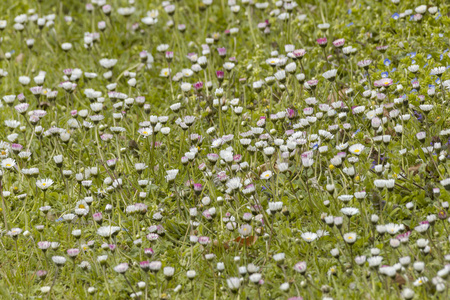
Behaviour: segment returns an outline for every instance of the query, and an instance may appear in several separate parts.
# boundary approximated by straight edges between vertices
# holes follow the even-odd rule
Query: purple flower
[[[320,38],[315,41],[317,42],[319,46],[324,47],[327,45],[327,38],[323,37],[325,38]]]
[[[219,81],[222,81],[224,78],[224,71],[220,70],[217,70],[216,72],[216,76]]]
[[[223,48],[217,48],[217,50],[219,54],[219,56],[223,57],[226,56],[227,50],[226,52],[226,48],[222,47]]]
[[[195,90],[200,91],[202,90],[203,86],[203,82],[197,82],[196,84],[195,82],[193,86]]]

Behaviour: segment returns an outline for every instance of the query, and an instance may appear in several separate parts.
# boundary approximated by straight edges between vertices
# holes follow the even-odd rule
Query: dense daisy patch
[[[58,1],[4,0],[0,5],[0,294],[2,299],[441,299],[449,298],[450,246],[449,218],[450,184],[450,138],[449,3],[442,1],[319,1],[205,0],[167,1],[112,0]]]

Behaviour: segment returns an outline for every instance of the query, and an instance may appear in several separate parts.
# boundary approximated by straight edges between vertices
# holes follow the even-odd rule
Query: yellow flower
[[[332,171],[335,167],[331,164],[329,166],[330,171],[331,169]]]

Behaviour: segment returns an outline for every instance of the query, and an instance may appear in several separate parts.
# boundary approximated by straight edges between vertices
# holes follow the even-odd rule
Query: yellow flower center
[[[80,209],[84,209],[86,207],[82,204],[80,204],[79,207]]]
[[[6,151],[3,150],[1,153],[1,155],[6,155]]]
[[[43,186],[47,186],[46,185],[45,181],[44,183],[42,183]]]
[[[331,169],[332,171],[335,167],[331,164],[329,166],[330,171]]]
[[[11,167],[11,164],[6,164],[6,167]]]
[[[351,236],[349,236],[348,239],[351,240],[354,238]]]
[[[358,149],[355,149],[354,152],[356,153],[358,153],[362,150]]]
[[[149,133],[147,131],[143,131],[143,135],[144,133],[145,135]]]

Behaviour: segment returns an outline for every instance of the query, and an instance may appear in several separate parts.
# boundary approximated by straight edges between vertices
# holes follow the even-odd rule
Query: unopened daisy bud
[[[222,97],[224,92],[223,89],[224,88],[217,88],[215,92],[215,96],[218,97]]]
[[[279,81],[280,83],[284,83],[286,80],[286,75],[284,70],[281,70],[277,72],[274,75],[274,76],[278,82]]]
[[[273,258],[276,262],[280,264],[284,262],[285,257],[285,253],[278,253],[274,255]]]
[[[343,218],[341,217],[335,217],[334,220],[334,224],[337,228],[341,228],[343,223]]]
[[[102,224],[103,220],[103,218],[101,212],[96,212],[98,213],[95,213],[92,215],[95,222],[99,223],[97,224]]]
[[[173,277],[175,270],[173,267],[165,267],[163,270],[164,276],[165,276],[167,280],[169,280]]]
[[[323,77],[331,82],[333,82],[335,79],[337,74],[337,70],[335,69],[331,69],[333,70],[330,70],[322,74]]]
[[[416,134],[416,138],[421,142],[424,142],[426,138],[426,133],[424,132],[420,132]]]
[[[63,156],[61,155],[56,155],[58,156],[54,156],[53,159],[55,163],[58,166],[56,167],[61,167],[63,163]]]
[[[285,70],[287,73],[293,74],[296,70],[296,66],[295,62],[291,62],[293,63],[288,63],[290,64],[286,65]]]
[[[288,291],[290,287],[290,286],[288,282],[284,282],[286,283],[282,283],[280,286],[280,290],[283,291]]]
[[[299,262],[294,265],[294,270],[299,273],[302,274],[304,274],[306,272],[307,268],[307,263],[303,261],[301,262]]]
[[[196,272],[194,270],[191,270],[187,271],[186,276],[189,277],[187,278],[191,280],[195,279],[196,275]]]
[[[240,289],[241,283],[240,279],[236,277],[232,277],[227,279],[227,284],[230,289],[233,293],[235,293]]]
[[[412,289],[408,288],[406,288],[402,290],[401,294],[404,299],[408,300],[414,298],[415,293]]]
[[[122,263],[114,267],[114,271],[115,271],[120,274],[124,274],[128,269],[129,268],[128,263]]]
[[[62,256],[54,256],[53,255],[52,260],[56,265],[60,267],[64,265],[66,262],[66,258]]]

